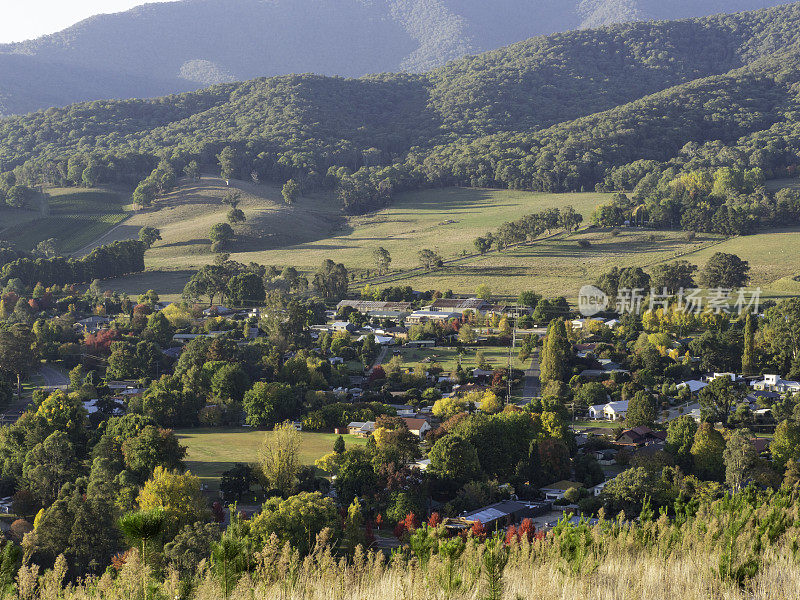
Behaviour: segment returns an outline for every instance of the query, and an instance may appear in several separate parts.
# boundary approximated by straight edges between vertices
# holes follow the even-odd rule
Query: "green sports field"
[[[220,477],[223,472],[233,467],[236,462],[250,464],[257,462],[259,448],[265,437],[272,433],[248,428],[199,429],[176,430],[181,444],[187,447],[186,466],[212,490],[218,489]],[[336,435],[326,433],[302,432],[301,460],[304,465],[313,465],[315,460],[332,451]],[[346,446],[366,444],[366,439],[344,434]]]

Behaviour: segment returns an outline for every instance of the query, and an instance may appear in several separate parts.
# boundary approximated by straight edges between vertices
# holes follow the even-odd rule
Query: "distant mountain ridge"
[[[313,73],[351,77],[380,72],[423,72],[468,54],[475,54],[543,34],[633,20],[679,18],[786,4],[784,0],[547,0],[295,0],[186,0],[144,5],[122,13],[92,17],[58,33],[26,42],[0,45],[0,114],[17,114],[84,100],[154,96],[193,90],[210,84],[292,73]]]

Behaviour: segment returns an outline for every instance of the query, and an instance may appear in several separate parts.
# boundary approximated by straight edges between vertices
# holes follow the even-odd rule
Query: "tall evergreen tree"
[[[567,373],[568,361],[570,346],[564,322],[561,318],[556,318],[551,321],[543,348],[540,369],[540,378],[543,385],[551,381],[564,381]]]
[[[755,360],[755,334],[757,327],[756,320],[752,314],[748,314],[746,318],[744,333],[744,346],[742,360],[742,369],[745,376],[754,374],[756,369]]]

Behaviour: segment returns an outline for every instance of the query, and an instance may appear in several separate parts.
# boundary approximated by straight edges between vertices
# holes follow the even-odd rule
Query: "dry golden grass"
[[[273,534],[263,549],[254,555],[254,565],[227,595],[232,600],[472,600],[490,598],[501,600],[669,600],[783,600],[800,598],[800,554],[797,544],[800,527],[797,492],[789,495],[755,498],[749,501],[723,499],[700,507],[697,517],[679,525],[664,516],[636,524],[602,521],[597,526],[561,527],[542,540],[514,542],[506,549],[508,561],[502,574],[500,595],[490,596],[485,557],[488,545],[469,535],[460,556],[452,560],[434,552],[424,564],[411,552],[393,554],[389,560],[383,552],[363,552],[359,546],[349,560],[333,552],[329,530],[323,530],[312,553],[304,558]],[[90,598],[137,600],[142,598],[143,581],[147,576],[134,550],[117,578],[105,575],[59,593],[52,570],[40,577],[39,594],[29,596],[43,600],[86,600]],[[218,579],[205,561],[194,575],[191,595],[181,595],[178,574],[167,569],[166,576],[153,583],[164,598],[214,600],[227,597]],[[759,568],[740,582],[724,575],[722,564],[738,567],[754,557]],[[21,568],[19,581],[25,589],[32,589],[36,578],[29,567]],[[444,528],[428,531],[435,538],[445,535]],[[734,548],[733,561],[722,559],[729,549]],[[760,539],[760,554],[749,553]]]

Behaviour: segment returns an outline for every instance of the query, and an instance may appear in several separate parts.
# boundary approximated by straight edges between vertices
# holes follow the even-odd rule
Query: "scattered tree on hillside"
[[[148,248],[152,247],[155,242],[162,239],[159,229],[150,226],[146,226],[141,228],[139,232],[138,239]]]
[[[735,254],[716,252],[711,257],[703,268],[700,273],[700,283],[708,288],[736,289],[747,285],[749,278],[749,274],[750,268],[748,262],[741,259]]]
[[[236,150],[230,146],[226,146],[217,157],[220,170],[220,176],[222,179],[229,180],[235,178],[239,170],[239,156]]]
[[[236,208],[231,208],[228,212],[226,217],[228,221],[231,225],[235,225],[246,221],[246,217],[244,212],[240,209]]]
[[[681,289],[687,290],[695,287],[694,274],[697,270],[697,266],[690,263],[684,260],[680,260],[670,263],[663,263],[652,268],[651,285],[660,294],[664,288],[670,294],[675,294]]]
[[[492,244],[492,240],[487,237],[477,237],[474,241],[474,245],[479,254],[483,255],[491,249]]]
[[[301,188],[298,182],[293,179],[289,179],[284,185],[282,189],[282,194],[285,204],[289,205],[293,205],[299,197],[301,192]]]
[[[200,170],[199,163],[195,160],[190,160],[184,168],[184,173],[186,177],[192,180],[196,180],[200,178]]]
[[[418,254],[420,264],[425,270],[429,271],[435,267],[441,267],[443,263],[442,257],[435,252],[429,249],[423,249]]]
[[[234,232],[229,223],[218,223],[213,225],[209,234],[209,237],[212,242],[212,251],[218,252],[224,249],[234,238]]]
[[[384,274],[388,271],[392,261],[389,251],[382,247],[378,247],[373,250],[373,257],[377,268],[380,274]]]

